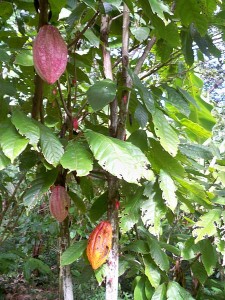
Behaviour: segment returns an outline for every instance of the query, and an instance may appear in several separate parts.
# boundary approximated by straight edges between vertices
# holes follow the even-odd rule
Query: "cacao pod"
[[[64,187],[62,186],[56,186],[54,187],[53,187],[51,195],[49,201],[49,206],[50,212],[53,217],[60,222],[61,222],[68,216],[68,212],[70,205],[70,199]]]
[[[109,221],[102,221],[101,223],[97,225],[90,235],[89,238],[87,247],[86,252],[88,259],[91,265],[94,270],[100,267],[107,259],[112,246],[112,227]]]
[[[57,28],[51,25],[45,25],[40,28],[38,33],[34,41],[33,46],[33,56],[34,66],[37,73],[43,80],[50,84],[52,84],[59,79],[60,76],[62,75],[66,68],[67,62],[67,53],[68,55],[67,47]]]

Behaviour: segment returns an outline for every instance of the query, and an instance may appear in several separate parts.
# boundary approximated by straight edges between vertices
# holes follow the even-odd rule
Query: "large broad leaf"
[[[30,144],[34,146],[36,149],[40,136],[40,131],[39,127],[35,124],[31,118],[27,117],[24,113],[19,110],[14,110],[12,114],[12,122],[17,129],[21,135],[23,135],[30,140]]]
[[[102,194],[96,199],[91,207],[89,212],[90,218],[92,222],[96,222],[107,210],[107,204],[108,196],[108,192],[106,192]]]
[[[75,171],[77,172],[77,176],[86,176],[93,168],[93,162],[90,151],[85,147],[85,145],[77,141],[70,141],[67,146],[65,150],[65,152],[60,161],[60,162],[65,169],[69,169],[71,171]]]
[[[68,191],[68,193],[70,197],[73,201],[75,205],[80,212],[85,213],[86,211],[86,207],[84,202],[83,201],[77,194],[70,191]]]
[[[0,18],[4,19],[5,20],[9,19],[9,18],[13,13],[13,7],[12,3],[8,3],[7,1],[1,1],[0,4]]]
[[[13,96],[15,95],[17,91],[14,84],[8,80],[6,79],[0,79],[0,85],[1,87],[0,92],[0,96],[4,96],[6,95]]]
[[[216,224],[220,224],[221,220],[220,222],[221,210],[219,209],[212,209],[207,213],[202,216],[201,216],[200,220],[196,223],[195,228],[192,233],[194,237],[196,237],[195,243],[196,241],[196,243],[204,238],[212,236],[216,234],[217,230]]]
[[[150,5],[153,12],[154,13],[156,13],[160,18],[164,20],[165,19],[164,14],[165,13],[163,12],[170,13],[170,11],[169,7],[162,2],[163,1],[155,0],[148,0]]]
[[[1,123],[0,134],[0,144],[3,152],[11,161],[13,164],[14,159],[21,153],[24,151],[28,143],[28,140],[19,135],[12,123],[7,120],[5,122]]]
[[[147,300],[145,293],[145,277],[143,276],[141,277],[139,276],[135,278],[136,284],[134,290],[134,300]]]
[[[56,136],[49,128],[45,126],[40,124],[41,134],[40,141],[42,152],[47,162],[53,165],[53,166],[57,166],[64,152],[63,147],[59,140]]]
[[[173,299],[180,300],[194,300],[194,298],[183,288],[176,282],[172,281],[174,282],[169,282],[167,288],[167,300],[175,300]]]
[[[27,206],[28,210],[32,209],[37,203],[39,201],[40,201],[44,193],[46,193],[54,183],[57,177],[58,173],[56,169],[53,170],[47,172],[44,169],[31,184],[31,187],[26,190],[23,196],[23,201],[25,206]]]
[[[166,290],[167,292],[166,284],[165,283],[161,284],[160,286],[158,286],[153,295],[151,299],[152,300],[166,300]]]
[[[179,139],[176,133],[167,120],[164,115],[160,110],[156,109],[152,115],[154,126],[155,132],[158,137],[163,148],[172,156],[176,156],[178,150],[179,140]]]
[[[122,212],[120,220],[120,228],[122,232],[126,232],[130,230],[138,221],[140,216],[140,207],[142,203],[145,198],[143,195],[143,187],[138,187],[135,192],[131,193],[127,193],[125,208]]]
[[[130,143],[113,138],[104,136],[104,135],[94,132],[88,129],[85,133],[86,138],[93,153],[98,162],[102,167],[104,169],[113,175],[128,182],[133,183],[139,184],[140,178],[145,178],[150,181],[154,179],[153,172],[149,168],[149,162],[145,156],[139,148]]]
[[[97,111],[100,110],[112,101],[113,101],[116,95],[116,84],[112,81],[108,79],[107,79],[100,81],[91,86],[87,92],[87,99],[93,110]]]
[[[10,159],[4,155],[5,154],[1,151],[3,150],[0,150],[0,170],[4,169],[6,167],[10,164]]]
[[[137,40],[141,42],[147,39],[149,35],[150,31],[150,28],[146,27],[131,27],[131,32]]]
[[[33,55],[31,50],[21,50],[21,52],[17,54],[14,62],[16,64],[24,66],[33,66]]]
[[[198,279],[203,286],[208,278],[207,272],[206,271],[202,263],[198,261],[193,261],[195,262],[191,265],[191,269],[195,278],[199,278]]]
[[[174,182],[168,173],[167,173],[162,170],[160,170],[160,189],[162,190],[162,194],[163,198],[166,202],[166,205],[173,211],[174,211],[176,207],[178,202],[176,194],[177,187],[175,186]]]
[[[164,271],[168,271],[169,269],[169,261],[168,257],[165,253],[161,248],[158,241],[156,239],[150,238],[148,235],[147,237],[151,256],[154,261],[159,268]]]
[[[179,149],[181,152],[183,154],[190,158],[195,159],[203,158],[205,160],[209,160],[213,158],[213,154],[208,147],[202,145],[196,144],[189,144],[185,143],[187,144],[180,144]]]
[[[211,243],[209,239],[204,239],[206,240],[202,240],[198,243],[201,254],[202,254],[201,259],[208,276],[210,276],[214,273],[217,263],[218,259],[217,258],[217,253],[214,246]]]
[[[87,240],[82,240],[77,242],[76,242],[68,248],[63,253],[61,257],[61,266],[68,265],[72,263],[78,259],[79,258],[80,258],[87,246]]]
[[[194,139],[198,138],[207,139],[211,137],[212,133],[204,128],[200,125],[185,118],[183,118],[180,122],[183,126],[187,128],[187,130],[194,134],[197,137]]]
[[[181,35],[182,51],[186,62],[190,67],[194,62],[194,52],[192,46],[193,41],[191,35],[189,31],[188,33],[185,27],[185,30],[181,31]]]
[[[163,149],[159,142],[154,139],[150,138],[152,139],[149,139],[150,143],[150,147],[147,156],[151,164],[152,167],[158,174],[162,168],[166,173],[167,173],[172,176],[176,176],[183,177],[184,175],[184,169],[183,167],[176,158],[172,157],[168,152]]]
[[[145,275],[148,277],[149,281],[154,288],[157,288],[159,286],[161,278],[160,272],[158,268],[156,266],[148,256],[144,256],[143,259],[145,267]]]

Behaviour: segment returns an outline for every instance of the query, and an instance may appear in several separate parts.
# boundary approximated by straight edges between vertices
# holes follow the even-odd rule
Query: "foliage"
[[[223,2],[214,0],[200,1],[171,0],[157,1],[152,0],[130,1],[49,1],[49,23],[57,27],[68,46],[69,55],[66,71],[55,85],[39,84],[34,71],[32,56],[32,42],[37,33],[39,14],[31,1],[0,1],[0,74],[0,247],[4,245],[11,237],[20,254],[6,248],[0,255],[0,272],[9,272],[13,261],[23,261],[25,278],[29,279],[34,268],[48,275],[50,270],[41,249],[35,258],[34,251],[41,240],[45,249],[54,248],[53,265],[60,251],[56,245],[56,239],[60,231],[58,225],[48,212],[48,201],[51,186],[57,181],[60,175],[64,176],[72,204],[69,213],[71,246],[61,255],[61,266],[71,264],[74,281],[81,286],[93,281],[93,275],[101,285],[107,272],[106,266],[94,273],[90,268],[84,252],[88,235],[99,220],[106,218],[109,178],[118,178],[118,201],[120,201],[119,216],[120,236],[119,279],[124,299],[129,299],[131,291],[134,299],[223,299],[225,293],[223,284],[225,252],[224,231],[224,145],[212,135],[219,114],[212,115],[214,106],[203,94],[204,83],[195,68],[208,57],[219,60],[222,50],[217,47],[214,32],[223,40],[225,35],[224,20],[225,7]],[[128,56],[124,59],[125,38],[122,31],[125,11],[129,10],[129,43]],[[108,27],[105,32],[102,27],[102,21],[106,14],[109,19]],[[37,93],[42,88],[43,92],[41,105],[37,106]],[[79,129],[73,129],[73,118],[78,120]],[[110,65],[106,71],[107,54],[110,58]],[[128,281],[128,289],[122,290]],[[113,128],[115,119],[117,130]],[[112,108],[116,103],[116,111]]]

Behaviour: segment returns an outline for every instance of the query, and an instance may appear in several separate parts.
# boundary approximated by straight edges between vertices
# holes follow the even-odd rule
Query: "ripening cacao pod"
[[[57,28],[51,25],[45,25],[40,28],[38,33],[34,41],[33,46],[33,56],[34,66],[37,73],[43,80],[50,84],[56,82],[66,69],[67,61],[67,53],[68,55],[67,47]]]
[[[49,200],[49,204],[50,212],[53,217],[60,222],[61,222],[68,216],[68,212],[70,205],[70,199],[64,187],[62,186],[56,186],[54,187],[53,187],[51,195]]]
[[[100,267],[107,259],[112,246],[112,228],[111,224],[107,221],[102,221],[92,232],[89,237],[88,243],[86,251],[88,259],[91,265],[94,270]]]

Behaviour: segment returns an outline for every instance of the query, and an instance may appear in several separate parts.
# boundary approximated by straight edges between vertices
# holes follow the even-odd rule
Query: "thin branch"
[[[124,140],[125,136],[126,118],[127,120],[129,101],[130,95],[130,91],[129,91],[132,85],[132,83],[130,77],[128,73],[129,59],[129,31],[130,17],[130,13],[128,8],[126,4],[124,4],[123,17],[123,22],[122,43],[122,86],[126,88],[122,91],[121,98],[119,116],[117,128],[117,138],[123,140]]]
[[[103,66],[105,79],[106,78],[113,80],[113,76],[111,59],[109,50],[108,49],[108,41],[109,31],[111,23],[111,18],[107,15],[103,15],[101,19],[100,37],[101,41],[101,46],[103,58]],[[110,135],[115,137],[117,128],[117,100],[116,98],[109,104],[110,110],[110,125],[109,127]]]
[[[61,89],[59,80],[57,80],[57,85],[61,101],[63,105],[64,109],[66,113],[70,120],[71,118],[72,120],[72,115],[70,111],[68,109],[64,100]]]
[[[142,55],[139,59],[136,65],[134,72],[135,74],[139,74],[141,70],[141,68],[145,60],[149,54],[149,53],[156,42],[157,40],[155,36],[153,36],[148,42],[146,47]]]
[[[122,60],[122,57],[119,57],[115,62],[112,67],[113,70]],[[133,51],[139,47],[140,45],[141,44],[137,44],[135,45],[129,49],[129,53]]]
[[[139,78],[142,80],[147,77],[155,73],[159,70],[165,66],[167,66],[169,62],[170,62],[174,60],[180,56],[181,54],[181,52],[180,51],[176,51],[171,58],[170,58],[165,62],[161,63],[156,66],[155,66],[146,73]]]
[[[99,11],[97,11],[94,15],[89,21],[83,29],[83,30],[80,31],[72,42],[68,45],[68,49],[72,47],[73,46],[75,46],[75,48],[78,42],[86,31],[87,31],[88,28],[92,26],[95,22],[96,19],[99,14]]]

